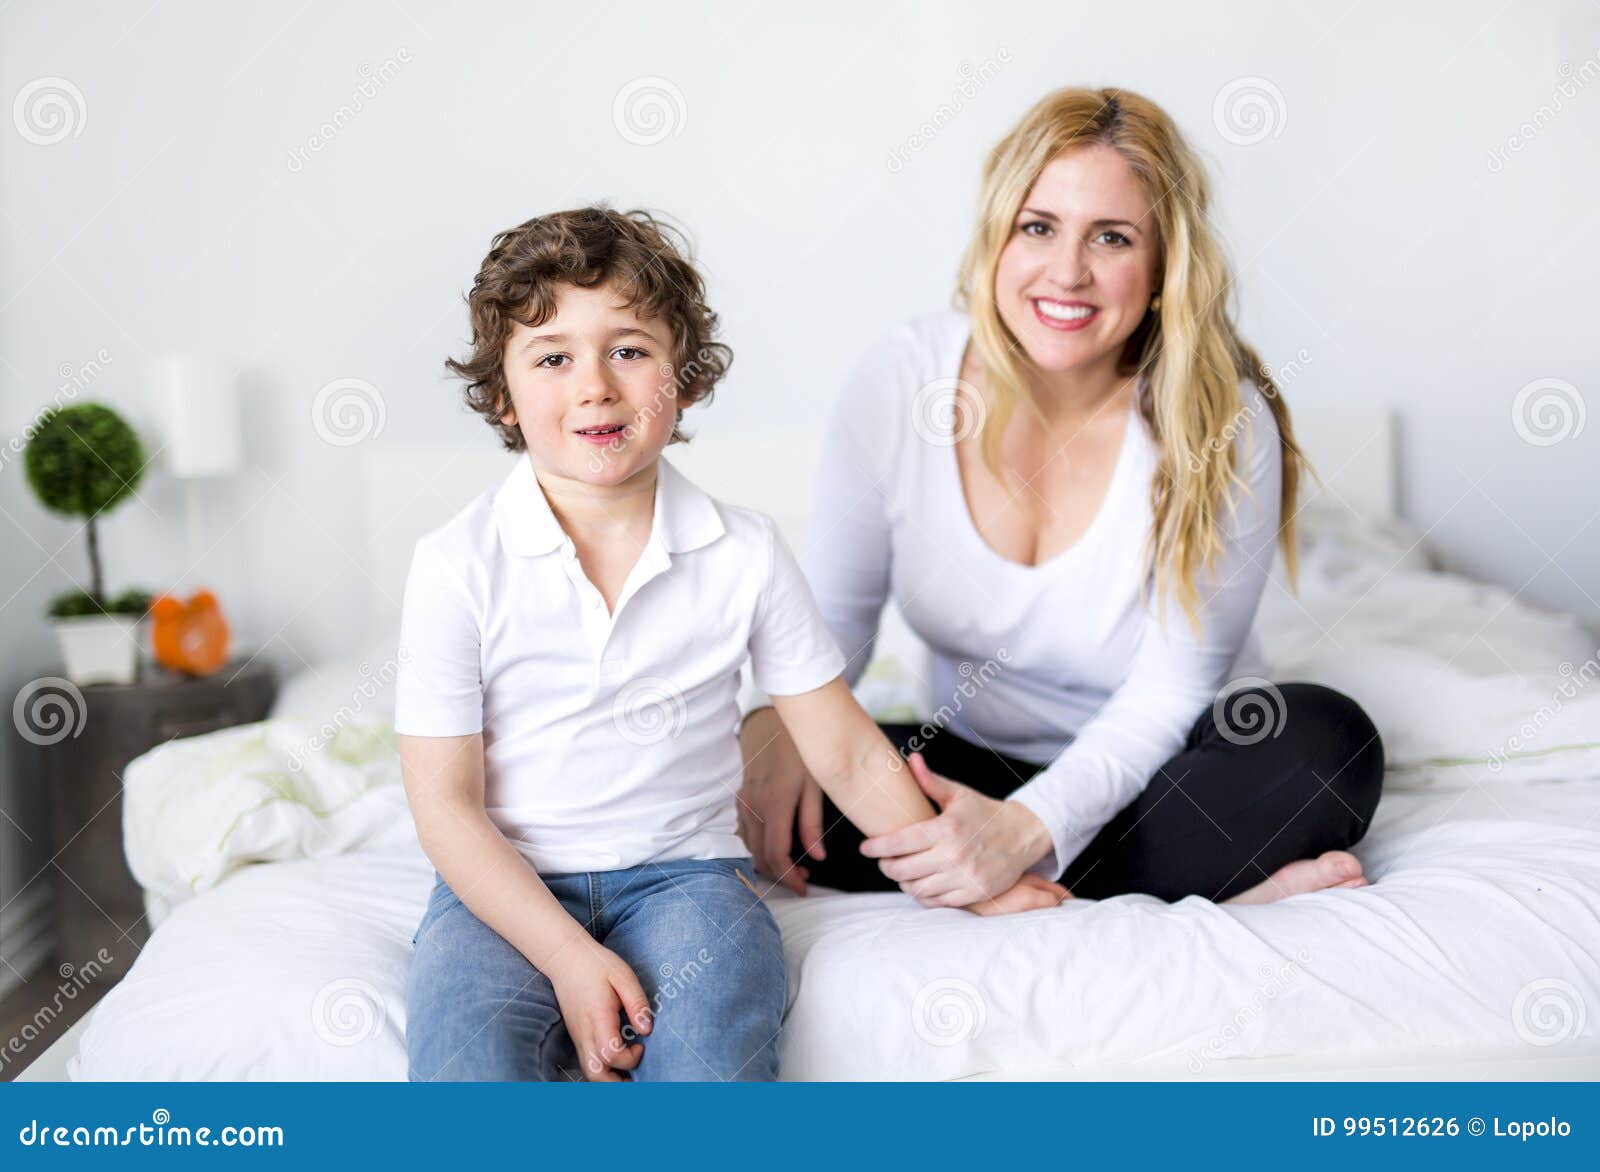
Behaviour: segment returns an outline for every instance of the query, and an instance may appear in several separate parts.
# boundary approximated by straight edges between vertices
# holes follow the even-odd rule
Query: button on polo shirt
[[[712,499],[661,458],[649,539],[624,584],[612,614],[584,572],[573,544],[552,512],[526,454],[498,488],[481,494],[453,519],[417,542],[402,602],[395,731],[420,737],[483,733],[486,809],[495,826],[544,873],[614,870],[656,859],[743,857],[733,800],[743,772],[737,737],[739,671],[748,658],[756,687],[779,696],[808,692],[840,676],[845,664],[791,554],[770,517]]]

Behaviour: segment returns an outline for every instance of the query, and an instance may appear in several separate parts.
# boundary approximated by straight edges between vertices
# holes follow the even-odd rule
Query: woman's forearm
[[[426,854],[454,893],[476,917],[502,937],[546,975],[593,940],[586,929],[571,916],[549,890],[529,861],[516,850],[489,818],[481,804],[460,798],[437,798],[415,814],[420,838]]]

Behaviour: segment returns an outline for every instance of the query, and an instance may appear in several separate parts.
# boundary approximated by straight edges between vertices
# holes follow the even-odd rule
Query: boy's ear
[[[517,426],[517,421],[515,411],[513,407],[508,407],[500,417],[500,422],[508,426]]]

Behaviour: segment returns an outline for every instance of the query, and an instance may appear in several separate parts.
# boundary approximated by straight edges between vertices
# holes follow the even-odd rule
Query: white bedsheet
[[[1259,626],[1275,680],[1315,679],[1346,690],[1368,709],[1383,734],[1390,770],[1374,827],[1357,850],[1375,884],[1247,909],[1128,896],[1000,920],[921,910],[903,895],[769,896],[783,930],[791,987],[781,1055],[786,1078],[944,1078],[1044,1071],[1207,1075],[1239,1059],[1294,1055],[1307,1059],[1600,1054],[1600,676],[1593,636],[1569,618],[1533,611],[1505,591],[1430,571],[1410,532],[1307,516],[1300,596],[1269,586]],[[356,670],[290,682],[273,722],[173,743],[141,758],[126,774],[125,830],[131,867],[148,892],[157,929],[131,974],[98,1006],[70,1072],[77,1078],[403,1078],[404,983],[410,940],[433,876],[406,818],[392,744],[380,727],[386,699],[365,684],[384,675],[381,646]],[[887,638],[862,690],[880,716],[916,700],[914,650]],[[327,731],[316,715],[346,710]]]
[[[1290,1055],[1327,1060],[1494,1050],[1531,1056],[1600,1052],[1600,781],[1389,794],[1359,853],[1376,883],[1368,889],[1315,894],[1261,907],[1223,907],[1195,898],[1168,905],[1144,896],[1069,903],[1057,910],[998,920],[920,908],[902,895],[771,895],[784,937],[791,989],[781,1055],[786,1079],[948,1078],[1050,1069],[1204,1075],[1229,1059]],[[404,991],[411,941],[433,874],[402,822],[390,834],[357,852],[243,869],[206,896],[180,904],[150,941],[133,972],[100,1003],[69,1072],[77,1079],[404,1079]]]

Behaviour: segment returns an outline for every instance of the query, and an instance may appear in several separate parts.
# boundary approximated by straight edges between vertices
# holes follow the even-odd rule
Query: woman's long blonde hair
[[[1047,164],[1065,152],[1095,144],[1108,145],[1130,163],[1151,202],[1162,246],[1159,311],[1151,310],[1130,337],[1122,355],[1121,373],[1148,376],[1148,390],[1138,405],[1158,447],[1158,464],[1150,489],[1154,522],[1145,551],[1162,605],[1173,590],[1195,633],[1200,632],[1195,576],[1203,565],[1208,572],[1223,544],[1218,530],[1231,484],[1245,485],[1236,469],[1232,440],[1244,417],[1238,383],[1246,375],[1261,388],[1276,419],[1282,446],[1281,520],[1278,534],[1292,586],[1296,578],[1294,514],[1303,455],[1294,439],[1287,406],[1262,361],[1237,333],[1230,316],[1231,273],[1208,223],[1209,191],[1203,168],[1167,114],[1153,102],[1128,90],[1064,88],[1044,96],[990,153],[983,169],[977,224],[963,261],[956,300],[971,315],[973,343],[990,393],[979,442],[985,465],[1004,484],[999,452],[1006,423],[1020,402],[1037,409],[1028,389],[1026,352],[999,316],[995,298],[996,269],[1026,196]]]

